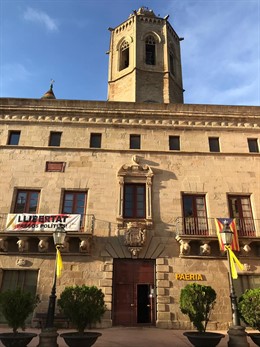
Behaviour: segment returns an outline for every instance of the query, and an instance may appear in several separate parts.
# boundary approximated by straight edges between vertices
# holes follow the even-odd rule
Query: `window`
[[[145,43],[145,63],[148,65],[154,65],[156,64],[155,53],[156,42],[153,36],[151,35],[150,35],[146,38]]]
[[[249,152],[252,153],[259,153],[258,141],[257,139],[253,139],[249,138],[247,139],[248,143]]]
[[[145,218],[145,184],[133,184],[135,183],[130,184],[126,183],[124,186],[124,212],[123,214],[124,218]]]
[[[129,221],[127,220],[132,218],[131,222],[136,222],[132,219],[139,218],[138,222],[150,228],[152,224],[152,184],[153,172],[148,165],[140,165],[136,156],[133,156],[131,165],[125,164],[120,168],[118,173],[119,183],[119,198],[117,222],[121,226],[126,226]]]
[[[90,148],[101,148],[101,142],[102,134],[98,133],[91,133],[90,136]]]
[[[229,194],[228,199],[230,215],[231,218],[236,218],[236,224],[239,236],[255,236],[255,229],[252,212],[250,200],[250,196],[230,195]]]
[[[1,283],[0,288],[1,286],[1,292],[3,292],[10,289],[10,290],[14,290],[18,288],[20,288],[24,291],[30,292],[34,295],[36,294],[38,271],[32,270],[3,270],[2,280]],[[0,314],[0,323],[6,323],[6,322],[2,314]],[[32,313],[25,322],[29,323],[31,321],[32,315]]]
[[[50,146],[60,146],[61,140],[61,138],[62,132],[50,132],[49,145]]]
[[[1,292],[3,292],[9,289],[17,289],[18,287],[22,289],[23,290],[30,292],[34,294],[36,293],[37,282],[38,272],[37,270],[3,270],[3,274],[1,286]]]
[[[175,50],[174,46],[172,42],[170,42],[169,45],[168,50],[169,48],[169,70],[172,75],[175,75],[176,73],[176,59]]]
[[[134,135],[130,135],[130,149],[140,149],[141,147],[141,139],[140,135],[136,135],[132,134]]]
[[[169,56],[169,60],[170,64],[169,63],[170,69],[170,74],[171,72],[174,76],[175,72],[174,61],[174,56],[173,52],[170,52]]]
[[[180,150],[180,137],[178,136],[169,136],[169,149],[172,150]]]
[[[238,278],[234,280],[234,284],[235,290],[237,297],[239,297],[248,289],[252,289],[259,288],[260,286],[260,276],[258,275],[238,275]]]
[[[192,235],[208,235],[208,227],[206,209],[205,195],[199,195],[183,194],[183,204],[184,222],[185,234]]]
[[[121,45],[120,50],[120,65],[119,69],[122,70],[128,67],[129,65],[129,44],[125,39]]]
[[[11,145],[18,145],[19,143],[20,137],[20,133],[22,132],[18,131],[11,131],[9,132],[8,143],[6,144]]]
[[[209,137],[209,146],[210,152],[220,152],[219,139],[218,137]]]
[[[65,191],[64,194],[62,213],[71,214],[80,214],[81,216],[81,226],[85,225],[84,224],[84,218],[86,202],[86,192]]]
[[[14,213],[36,213],[37,211],[39,196],[40,192],[39,191],[27,190],[18,190],[17,193],[14,210]]]

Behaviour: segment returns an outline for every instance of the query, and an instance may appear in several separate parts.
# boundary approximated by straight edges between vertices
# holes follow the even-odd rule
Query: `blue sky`
[[[48,90],[51,78],[55,80],[54,89],[56,97],[60,99],[107,100],[108,57],[107,53],[110,38],[108,27],[115,27],[126,19],[132,11],[142,6],[146,6],[162,17],[169,14],[169,21],[180,37],[184,37],[181,46],[183,79],[185,92],[184,97],[185,103],[201,104],[248,105],[260,105],[260,0],[149,0],[143,1],[128,0],[0,0],[0,97],[39,98]]]

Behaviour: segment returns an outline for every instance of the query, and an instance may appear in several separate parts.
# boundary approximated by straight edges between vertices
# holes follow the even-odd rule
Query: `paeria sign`
[[[57,226],[62,225],[64,226],[66,231],[78,231],[80,227],[80,221],[81,215],[77,214],[16,214],[8,214],[7,218],[6,227],[6,231],[19,231],[23,230],[28,231],[38,231],[36,232],[45,231],[52,231],[56,230]]]
[[[203,276],[202,274],[186,273],[176,273],[175,276],[176,279],[178,280],[195,281],[193,280],[197,281],[201,281],[203,280]]]

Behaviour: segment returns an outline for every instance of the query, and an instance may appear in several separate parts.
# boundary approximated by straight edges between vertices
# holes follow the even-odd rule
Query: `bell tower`
[[[183,103],[183,91],[180,48],[180,41],[182,40],[176,33],[168,21],[168,16],[162,18],[155,15],[153,11],[145,7],[141,7],[138,11],[134,11],[127,20],[113,29],[109,28],[111,33],[109,55],[108,97],[108,101],[144,102],[165,103]]]

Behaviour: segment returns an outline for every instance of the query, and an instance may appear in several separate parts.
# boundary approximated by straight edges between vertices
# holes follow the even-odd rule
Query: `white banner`
[[[6,231],[18,231],[22,230],[29,231],[38,231],[36,232],[45,231],[55,231],[58,226],[64,226],[66,231],[79,231],[80,227],[80,223],[81,215],[77,214],[16,214],[8,214],[7,218],[6,227]]]

